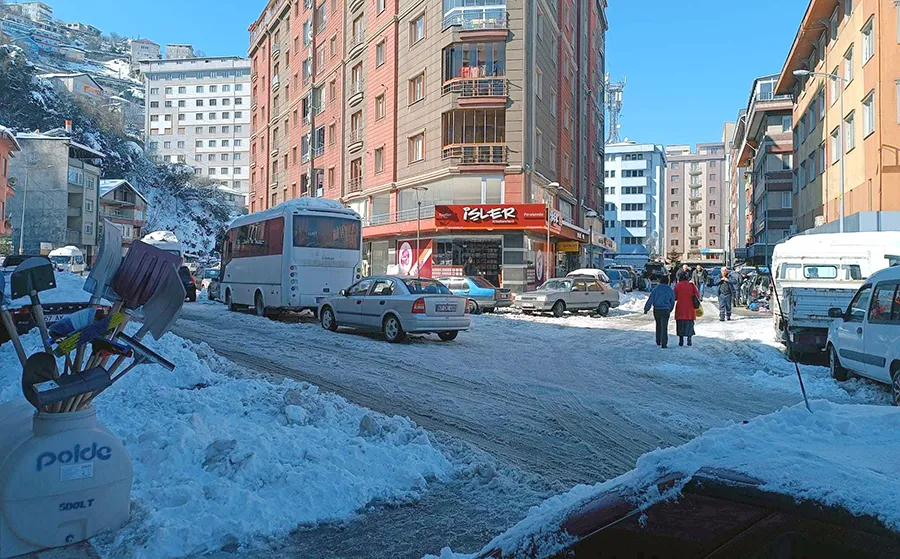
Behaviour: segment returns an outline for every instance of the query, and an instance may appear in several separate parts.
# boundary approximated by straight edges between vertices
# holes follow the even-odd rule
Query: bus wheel
[[[255,314],[260,317],[266,317],[266,309],[264,303],[263,297],[261,293],[257,292],[255,298],[254,308],[255,310]]]
[[[232,295],[230,289],[226,290],[225,299],[225,304],[229,311],[234,312],[238,311],[234,303],[233,304]]]

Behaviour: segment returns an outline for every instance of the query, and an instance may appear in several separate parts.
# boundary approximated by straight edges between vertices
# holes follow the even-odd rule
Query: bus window
[[[352,219],[312,216],[295,215],[293,226],[293,246],[299,248],[327,248],[332,249],[359,250],[361,242],[360,234],[361,230],[360,222]]]

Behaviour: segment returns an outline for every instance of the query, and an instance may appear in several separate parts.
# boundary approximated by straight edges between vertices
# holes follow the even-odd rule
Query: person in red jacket
[[[699,301],[699,292],[694,284],[691,282],[688,274],[682,272],[679,275],[677,284],[674,289],[676,304],[675,310],[676,328],[676,332],[679,338],[679,346],[683,346],[686,337],[688,346],[692,346],[692,338],[695,334],[694,323],[696,319],[695,298]]]

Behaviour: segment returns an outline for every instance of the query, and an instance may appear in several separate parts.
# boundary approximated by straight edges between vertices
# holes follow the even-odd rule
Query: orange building
[[[9,176],[10,158],[13,157],[13,153],[21,150],[21,149],[13,133],[6,128],[0,125],[0,235],[9,235],[12,231],[12,227],[8,213],[7,202],[15,193],[13,186],[9,184],[8,180]]]
[[[843,215],[849,217],[861,212],[878,211],[900,211],[900,77],[899,4],[894,0],[811,0],[777,83],[776,94],[792,94],[794,99],[793,118],[794,150],[794,223],[800,231],[839,220],[843,200]],[[796,71],[809,71],[809,75],[795,75]]]

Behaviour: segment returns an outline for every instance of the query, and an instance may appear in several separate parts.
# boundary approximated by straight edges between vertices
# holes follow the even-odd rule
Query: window
[[[543,99],[543,75],[542,71],[539,67],[535,67],[535,94],[538,99]],[[555,106],[554,104],[550,106]]]
[[[421,133],[409,138],[409,162],[411,163],[424,160],[424,133]]]
[[[831,162],[832,164],[836,163],[840,160],[842,152],[840,133],[840,128],[835,128],[831,133]]]
[[[383,172],[384,168],[384,148],[380,147],[375,149],[374,154],[374,170],[375,174]]]
[[[875,50],[873,23],[874,15],[862,29],[862,38],[863,58],[862,63],[864,64],[874,56]]]
[[[874,292],[870,306],[868,319],[870,323],[887,323],[900,324],[900,293],[898,290],[900,283],[894,282],[877,285]]]
[[[535,129],[535,152],[534,157],[536,161],[541,161],[543,149],[543,133],[539,130]]]
[[[195,147],[199,148],[204,146],[202,140],[198,140],[196,141],[195,142]]]
[[[211,126],[208,128],[208,132],[211,134],[215,134],[217,130],[217,127],[215,126]]]
[[[151,115],[150,120],[151,122],[155,122],[159,121],[159,115]]]
[[[708,179],[710,181],[716,181],[717,175],[715,174],[709,174]]]
[[[201,119],[202,121],[204,117],[203,113],[195,113],[195,120],[200,121]]]
[[[181,108],[185,108],[186,106],[186,101],[184,100],[179,100],[178,103],[178,107]]]
[[[197,87],[196,85],[195,92],[198,93],[203,93],[204,91],[204,86],[200,85],[198,85]]]
[[[386,7],[386,0],[376,0],[376,10],[377,14],[380,14],[385,11]]]
[[[159,106],[159,102],[157,101],[151,101],[150,106],[152,108],[158,108]],[[170,106],[170,102],[167,101],[167,106]]]
[[[243,90],[243,84],[235,84],[234,89],[234,91],[238,92]]]
[[[92,224],[85,224],[84,229],[85,234],[87,234],[89,235],[93,233],[93,228]]]
[[[793,199],[792,193],[788,192],[781,192],[781,205],[782,209],[792,209],[792,197]]]
[[[855,131],[854,127],[855,123],[855,111],[851,111],[845,119],[845,135],[846,151],[849,152],[855,147]]]
[[[375,98],[375,119],[378,120],[385,118],[385,97],[383,93]]]
[[[185,86],[182,86],[178,87],[178,93],[181,94],[185,94],[186,92],[186,88]]]
[[[844,0],[844,13],[845,17],[849,18],[852,14],[853,8],[853,0]]]
[[[171,149],[171,141],[164,141],[164,143],[163,147],[166,149]]]
[[[875,110],[874,99],[875,93],[873,89],[866,97],[863,101],[863,115],[864,137],[865,137],[873,133],[875,129]]]
[[[413,45],[425,38],[425,14],[423,13],[410,23],[410,45]]]
[[[851,302],[848,309],[848,315],[845,320],[848,322],[855,322],[860,323],[864,321],[872,289],[872,285],[865,285],[859,290],[854,298]]]
[[[424,79],[425,75],[424,72],[409,80],[409,103],[410,105],[424,99]]]
[[[843,73],[844,81],[845,88],[849,82],[853,80],[854,73],[853,64],[853,45],[851,45],[844,55],[844,69]]]
[[[150,90],[150,94],[153,95],[158,95],[159,93],[159,88],[151,88]]]
[[[385,48],[385,41],[383,40],[376,44],[376,52],[375,57],[376,63],[376,67],[380,66],[384,64]]]

